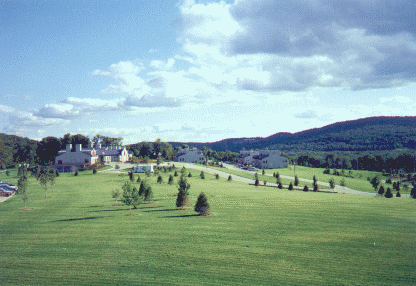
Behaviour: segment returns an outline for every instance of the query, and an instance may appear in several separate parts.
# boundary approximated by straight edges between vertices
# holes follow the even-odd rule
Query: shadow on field
[[[146,212],[156,212],[171,211],[175,211],[179,209],[163,209],[161,210],[153,210],[143,211]]]
[[[149,207],[139,207],[139,209],[147,209],[156,208],[163,207],[161,206],[151,206]]]
[[[69,219],[59,220],[51,221],[54,222],[63,222],[76,221],[89,220],[103,218],[105,217],[85,217],[83,218],[75,218]]]
[[[188,217],[201,216],[198,214],[193,214],[189,215],[185,215],[171,216],[165,216],[161,218],[175,218]]]
[[[119,209],[105,210],[99,210],[89,211],[92,212],[109,212],[124,211],[129,210],[129,208],[125,209]]]

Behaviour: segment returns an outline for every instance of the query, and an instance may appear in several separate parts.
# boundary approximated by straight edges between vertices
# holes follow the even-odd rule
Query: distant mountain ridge
[[[416,149],[416,117],[384,117],[371,117],[348,121],[334,123],[320,128],[315,128],[293,133],[282,132],[271,135],[267,137],[237,138],[224,139],[216,142],[207,143],[191,142],[168,142],[174,147],[181,146],[184,144],[200,149],[204,146],[217,151],[222,151],[229,150],[235,152],[239,152],[242,148],[249,149],[275,148],[285,151],[359,151],[373,151],[392,150],[400,148]]]

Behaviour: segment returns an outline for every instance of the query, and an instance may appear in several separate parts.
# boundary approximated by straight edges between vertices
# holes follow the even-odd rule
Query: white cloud
[[[149,65],[151,67],[155,69],[164,70],[168,70],[172,69],[175,63],[175,59],[174,58],[170,58],[165,62],[158,60],[152,60]]]

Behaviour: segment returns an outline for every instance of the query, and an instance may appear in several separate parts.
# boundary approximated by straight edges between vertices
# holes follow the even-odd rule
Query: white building
[[[129,160],[129,155],[127,150],[123,147],[118,146],[102,147],[98,144],[96,147],[90,146],[84,149],[81,144],[76,144],[74,149],[71,144],[67,144],[65,150],[59,151],[59,155],[55,158],[55,168],[60,172],[70,172],[84,167],[88,165],[92,165],[96,163],[100,163],[104,164],[116,161],[125,162]]]
[[[200,152],[198,152],[196,148],[191,149],[189,148],[184,148],[186,149],[182,149],[176,156],[176,161],[179,162],[193,163],[202,164],[204,163],[206,159],[204,154]]]
[[[289,159],[281,155],[281,152],[278,150],[261,150],[257,151],[240,151],[239,159],[239,163],[246,165],[251,165],[263,169],[287,168],[288,168],[289,164]]]

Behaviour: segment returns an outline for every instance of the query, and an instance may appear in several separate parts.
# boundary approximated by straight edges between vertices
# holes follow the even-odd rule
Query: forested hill
[[[226,139],[212,143],[174,142],[169,142],[173,147],[180,146],[184,144],[200,149],[204,146],[217,151],[223,151],[228,150],[236,152],[240,151],[244,147],[246,150],[267,148],[272,149],[276,148],[285,151],[361,151],[373,151],[392,150],[400,148],[416,149],[416,117],[371,117],[351,121],[339,122],[322,127],[307,130],[295,133],[277,133],[264,138],[260,137],[252,138],[236,138]]]

